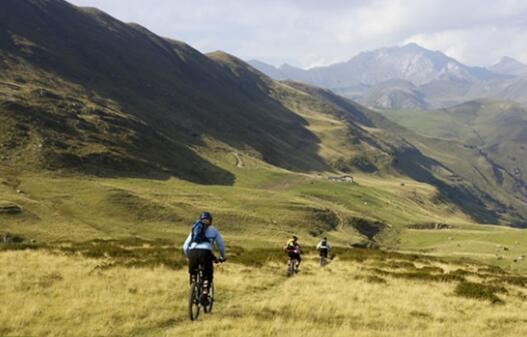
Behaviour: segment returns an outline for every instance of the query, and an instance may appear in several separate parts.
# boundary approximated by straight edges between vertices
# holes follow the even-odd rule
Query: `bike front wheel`
[[[205,313],[209,313],[212,311],[214,300],[214,283],[211,283],[209,287],[208,296],[208,302],[206,306],[204,306],[204,311]]]
[[[295,259],[290,259],[288,264],[287,275],[289,277],[293,275],[297,272],[297,260]]]

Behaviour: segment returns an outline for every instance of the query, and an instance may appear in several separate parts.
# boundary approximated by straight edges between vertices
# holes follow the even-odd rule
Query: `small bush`
[[[389,272],[378,268],[369,268],[368,270],[376,274],[382,275],[385,276],[390,276],[394,274],[394,273]]]
[[[469,271],[462,269],[457,269],[448,273],[451,275],[457,275],[462,277],[471,276],[481,277],[482,275],[475,272]]]
[[[400,278],[414,280],[418,280],[434,282],[450,282],[465,281],[465,278],[462,276],[454,274],[433,274],[428,272],[421,269],[415,269],[414,271],[398,272],[392,272],[377,268],[368,268],[368,270],[378,275],[386,276],[390,276],[396,278]]]
[[[488,265],[477,269],[478,273],[482,273],[499,274],[506,274],[507,272],[501,268],[497,266]]]
[[[385,279],[374,275],[370,275],[366,277],[367,282],[374,283],[385,284],[388,282]]]
[[[45,246],[37,244],[27,243],[3,243],[1,244],[0,245],[0,251],[4,251],[23,250],[36,250],[42,248],[46,247]]]
[[[288,258],[286,254],[279,248],[275,249],[260,249],[246,250],[240,247],[229,247],[228,256],[229,262],[237,263],[245,265],[251,267],[260,267],[271,261],[282,261],[286,262]]]
[[[63,280],[63,278],[61,274],[57,272],[52,272],[39,277],[39,278],[37,283],[39,287],[44,288],[48,288],[54,285],[55,283]]]
[[[425,266],[423,267],[418,269],[419,271],[429,273],[443,273],[443,269],[439,267],[433,266]]]
[[[482,300],[487,300],[495,304],[505,303],[495,293],[506,292],[506,288],[489,285],[464,281],[459,283],[456,287],[454,293],[458,296],[475,299]]]
[[[497,280],[513,285],[521,287],[527,287],[527,277],[517,276],[504,276],[502,277]]]
[[[435,280],[441,282],[452,282],[461,281],[459,282],[465,281],[465,278],[463,276],[447,273],[449,274],[435,275]]]
[[[411,311],[409,314],[414,317],[427,319],[431,319],[433,318],[431,314],[423,312],[417,311]]]
[[[353,261],[362,262],[366,260],[374,260],[385,261],[389,259],[408,260],[415,260],[414,255],[412,254],[402,254],[400,253],[383,251],[378,249],[358,248],[348,248],[336,247],[332,249],[332,253],[339,257],[339,259],[346,261]]]
[[[397,268],[406,269],[414,269],[416,268],[414,264],[412,262],[402,261],[393,261],[387,264],[390,268],[399,269]]]
[[[104,258],[111,259],[112,263],[107,265],[106,268],[115,266],[138,267],[149,267],[164,266],[173,269],[180,269],[186,265],[185,259],[179,247],[161,240],[150,241],[137,238],[127,238],[118,240],[94,240],[72,244],[68,246],[59,246],[59,249],[64,252],[73,254],[78,252],[87,257],[94,258]]]
[[[448,282],[465,281],[464,277],[458,275],[444,274],[436,275],[438,274],[432,274],[425,272],[407,272],[405,273],[392,273],[391,276],[393,277],[409,279],[418,280],[422,280],[436,282]]]

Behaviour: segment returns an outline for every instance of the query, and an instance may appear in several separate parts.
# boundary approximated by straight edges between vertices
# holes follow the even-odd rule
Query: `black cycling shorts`
[[[197,275],[199,263],[203,265],[204,271],[203,273],[204,279],[210,282],[213,280],[213,267],[214,255],[210,250],[206,249],[191,249],[188,254],[189,264],[189,275]]]

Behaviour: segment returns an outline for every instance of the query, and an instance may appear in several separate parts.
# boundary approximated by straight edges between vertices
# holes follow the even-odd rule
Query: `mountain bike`
[[[323,251],[319,251],[320,259],[320,266],[323,267],[328,263],[327,256],[327,251],[324,253]]]
[[[320,266],[323,267],[327,264],[327,258],[324,256],[320,256]]]
[[[204,280],[204,267],[199,263],[198,270],[196,276],[192,278],[192,281],[189,294],[188,311],[190,320],[196,320],[200,313],[201,307],[205,313],[209,313],[212,311],[214,300],[214,284],[212,280],[209,285],[207,294],[203,294]],[[213,263],[220,263],[216,258]]]
[[[288,278],[298,272],[298,268],[299,262],[297,258],[291,257],[290,258],[288,264],[287,273]]]

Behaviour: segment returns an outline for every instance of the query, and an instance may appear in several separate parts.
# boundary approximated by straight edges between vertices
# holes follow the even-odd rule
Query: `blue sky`
[[[491,65],[506,55],[527,63],[527,0],[371,0],[355,1],[333,0],[320,1],[312,0],[259,0],[243,0],[194,0],[190,1],[168,0],[70,0],[72,4],[96,7],[123,21],[139,23],[157,34],[181,40],[204,52],[222,50],[244,59],[258,59],[271,64],[279,65],[285,62],[305,68],[324,65],[347,60],[362,51],[414,42],[432,50],[439,50],[469,65]]]

